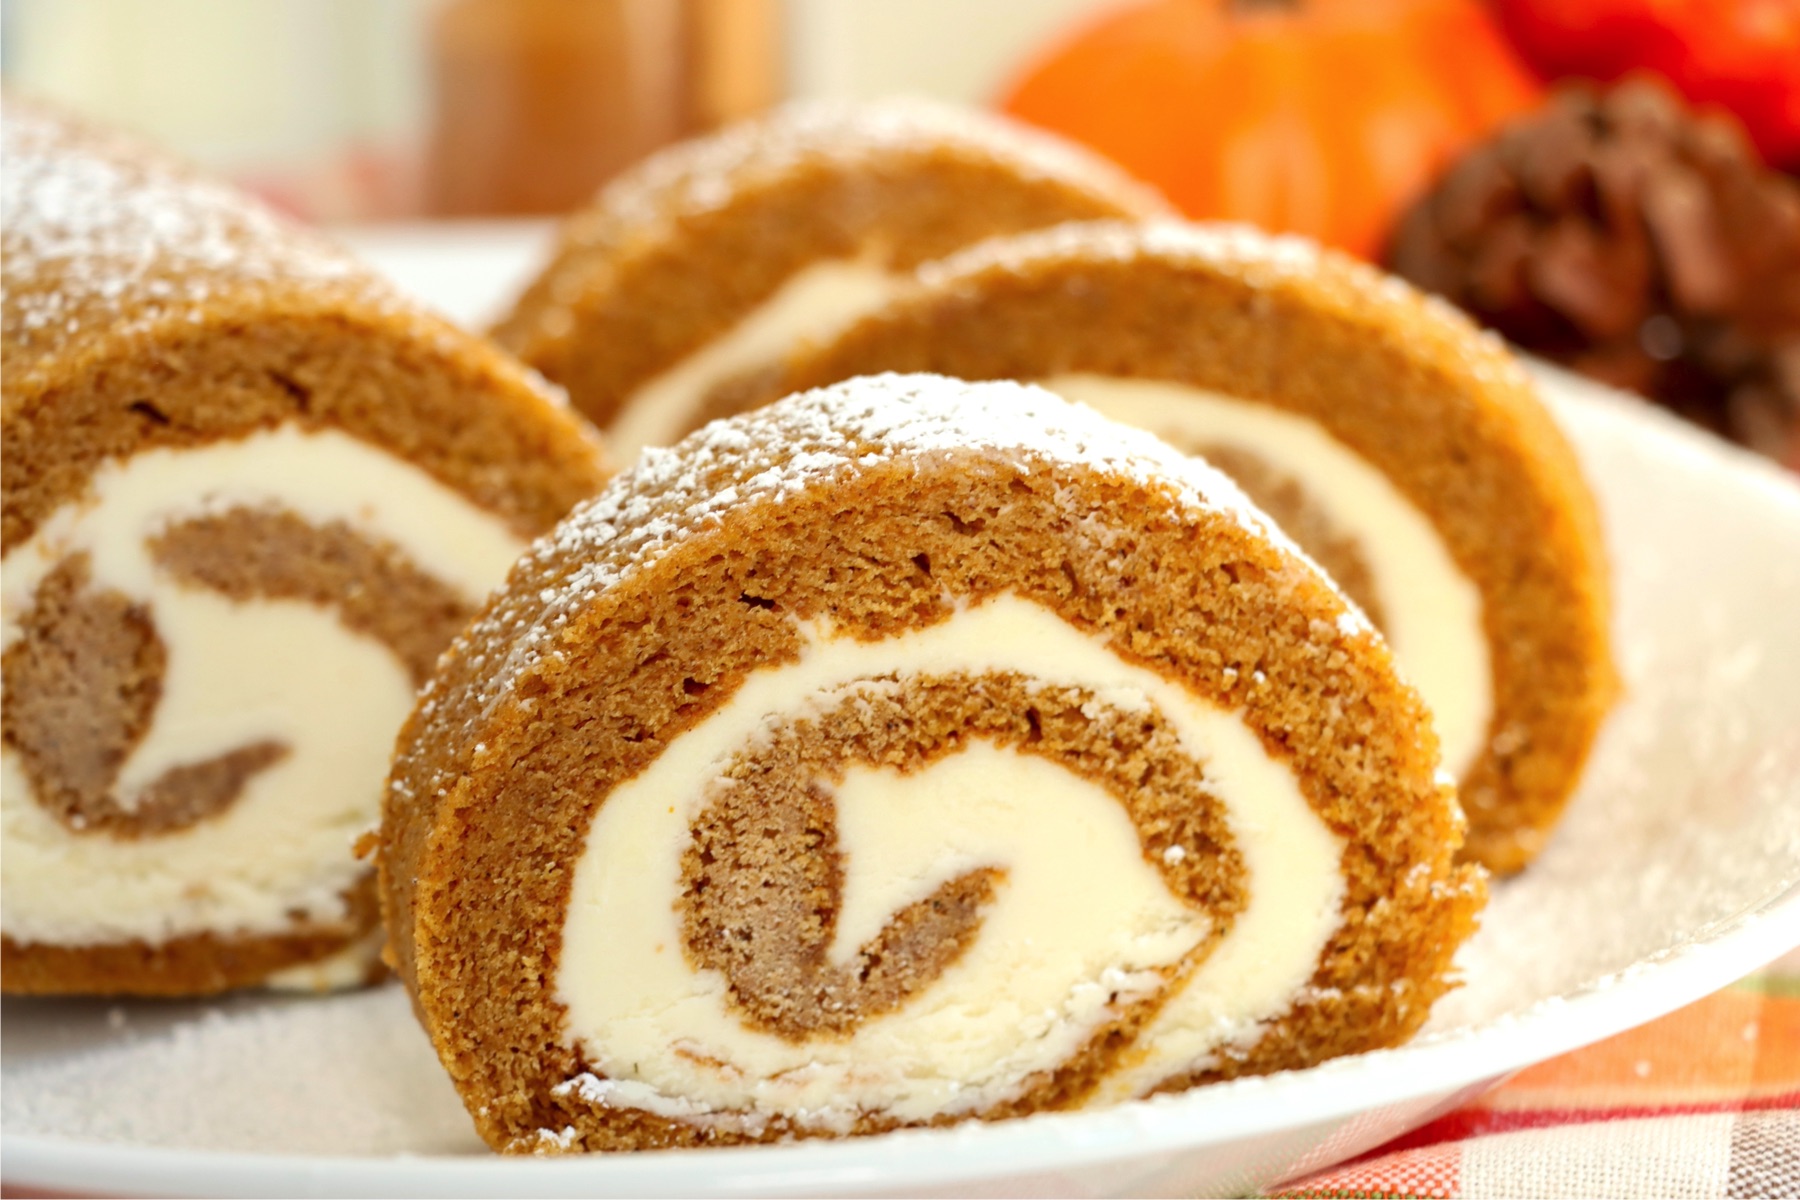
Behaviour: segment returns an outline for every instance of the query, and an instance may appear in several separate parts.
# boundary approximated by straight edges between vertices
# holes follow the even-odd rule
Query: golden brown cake
[[[195,994],[260,983],[320,988],[366,978],[380,939],[370,866],[355,859],[351,843],[374,825],[393,738],[437,655],[528,543],[604,480],[597,442],[538,380],[504,355],[412,306],[328,244],[152,150],[9,97],[2,127],[5,289],[0,345],[3,457],[3,853],[0,984],[9,993]]]
[[[666,445],[725,409],[797,340],[825,336],[881,302],[914,267],[981,239],[1074,220],[1166,214],[1162,201],[1086,151],[999,118],[914,100],[891,100],[857,105],[803,103],[656,155],[602,191],[593,206],[569,219],[550,262],[494,332],[495,339],[568,390],[575,405],[603,429],[622,456],[648,445]]]
[[[921,269],[917,283],[878,313],[793,361],[750,405],[788,391],[882,370],[933,371],[970,379],[1028,379],[1152,432],[1224,469],[1355,598],[1384,634],[1430,706],[1471,827],[1466,853],[1496,871],[1517,871],[1541,849],[1572,792],[1616,686],[1609,650],[1608,576],[1595,509],[1572,452],[1508,352],[1452,310],[1375,271],[1299,240],[1174,223],[1076,225],[991,242]]]
[[[1424,1021],[1484,895],[1479,869],[1453,865],[1463,826],[1425,709],[1361,614],[1221,474],[1155,440],[1035,388],[881,375],[790,398],[648,454],[533,549],[445,658],[400,738],[382,821],[381,892],[395,966],[483,1138],[509,1153],[641,1149],[837,1136],[1096,1105],[1402,1042]]]

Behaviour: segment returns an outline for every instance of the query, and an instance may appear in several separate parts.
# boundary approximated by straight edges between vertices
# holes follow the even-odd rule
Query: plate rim
[[[656,1193],[731,1195],[867,1185],[919,1188],[1094,1166],[1152,1154],[1199,1150],[1253,1136],[1272,1135],[1469,1087],[1639,1026],[1704,997],[1800,946],[1800,877],[1771,895],[1698,931],[1692,938],[1566,993],[1473,1027],[1421,1038],[1400,1047],[1338,1058],[1311,1068],[1246,1078],[1089,1112],[1039,1114],[1009,1121],[782,1145],[535,1158],[484,1154],[329,1156],[177,1149],[0,1132],[7,1183],[120,1194],[280,1192],[302,1178],[311,1194],[340,1195],[413,1189],[443,1195],[479,1195],[503,1187],[550,1195]],[[1356,1088],[1321,1086],[1334,1076],[1354,1077]]]

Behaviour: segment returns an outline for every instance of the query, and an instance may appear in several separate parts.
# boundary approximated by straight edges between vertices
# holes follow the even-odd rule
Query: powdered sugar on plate
[[[1560,373],[1543,372],[1544,383],[1598,493],[1613,567],[1615,652],[1625,685],[1624,700],[1603,729],[1579,793],[1549,846],[1522,877],[1495,886],[1478,935],[1458,959],[1470,984],[1439,1003],[1432,1029],[1458,1029],[1517,1009],[1533,998],[1567,994],[1630,964],[1699,940],[1754,902],[1800,882],[1800,642],[1792,615],[1800,612],[1800,489],[1791,478],[1735,450],[1708,442],[1658,412]],[[1648,437],[1665,425],[1679,440]]]
[[[392,985],[375,990],[323,998],[243,996],[222,1000],[174,1003],[7,999],[4,1017],[4,1088],[0,1090],[0,1121],[9,1135],[41,1133],[99,1142],[211,1150],[360,1155],[473,1153],[485,1150],[415,1019],[402,989]]]

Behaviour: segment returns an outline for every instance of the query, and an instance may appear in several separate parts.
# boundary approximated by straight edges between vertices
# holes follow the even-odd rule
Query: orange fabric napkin
[[[1525,1070],[1475,1103],[1355,1160],[1289,1184],[1269,1195],[1298,1198],[1414,1198],[1533,1200],[1538,1197],[1800,1198],[1800,955],[1796,952],[1731,987],[1657,1021]]]

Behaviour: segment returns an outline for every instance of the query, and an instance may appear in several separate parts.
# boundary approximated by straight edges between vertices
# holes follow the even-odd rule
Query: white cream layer
[[[1403,669],[1432,709],[1444,766],[1460,779],[1484,747],[1492,714],[1492,674],[1480,592],[1456,564],[1433,524],[1386,476],[1312,420],[1279,409],[1172,382],[1074,374],[1047,379],[1044,385],[1109,417],[1154,432],[1178,448],[1191,450],[1213,442],[1247,450],[1298,481],[1340,529],[1356,540],[1365,558],[1386,624],[1385,635]]]
[[[773,294],[726,331],[634,391],[606,430],[610,446],[625,460],[647,446],[669,446],[689,431],[710,388],[736,373],[777,362],[804,339],[824,339],[884,303],[895,290],[899,278],[865,261],[828,260],[812,264],[795,273]]]
[[[167,671],[151,728],[124,766],[114,793],[127,801],[169,767],[196,762],[269,738],[292,747],[287,758],[255,776],[229,810],[181,831],[135,839],[71,832],[36,804],[16,754],[5,752],[0,803],[5,862],[0,879],[0,921],[13,939],[67,944],[166,939],[208,931],[274,935],[294,927],[296,915],[328,921],[342,916],[341,894],[368,868],[352,859],[350,842],[374,823],[393,739],[411,706],[413,688],[406,671],[384,644],[347,630],[332,612],[298,601],[233,601],[211,590],[181,585],[157,569],[146,540],[174,521],[235,508],[274,505],[320,525],[336,521],[397,545],[423,570],[475,602],[500,580],[525,545],[502,521],[404,461],[339,432],[284,427],[194,449],[154,450],[101,466],[82,500],[65,505],[0,563],[0,642],[10,646],[40,582],[70,553],[88,553],[93,587],[113,589],[147,605],[167,652]]]
[[[850,771],[838,792],[838,818],[846,871],[844,910],[832,953],[847,957],[898,908],[975,865],[1006,871],[974,944],[945,973],[897,1011],[865,1021],[850,1037],[794,1044],[747,1027],[731,1006],[722,974],[693,970],[681,951],[681,856],[708,785],[731,758],[779,722],[824,709],[909,674],[1012,672],[1090,690],[1104,703],[1129,711],[1155,705],[1215,783],[1245,867],[1249,906],[1187,986],[1199,992],[1212,1041],[1183,1051],[1194,1056],[1286,1009],[1339,922],[1341,842],[1307,806],[1292,775],[1235,716],[1134,664],[1041,606],[1003,595],[927,629],[868,644],[809,625],[800,662],[758,671],[709,719],[679,737],[643,772],[615,788],[600,808],[574,872],[557,982],[570,1040],[609,1080],[575,1080],[569,1086],[616,1104],[676,1103],[687,1116],[737,1110],[751,1119],[778,1113],[831,1129],[863,1109],[910,1119],[975,1109],[1015,1094],[1026,1077],[1062,1063],[1120,1006],[1158,987],[1157,969],[1177,962],[1208,933],[1209,919],[1173,895],[1150,862],[1123,807],[1104,790],[1040,759],[977,744],[905,779],[861,766]],[[1187,1064],[1165,1059],[1164,1075]]]

